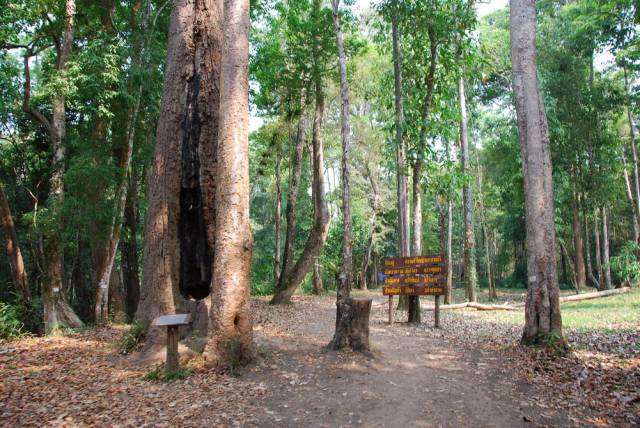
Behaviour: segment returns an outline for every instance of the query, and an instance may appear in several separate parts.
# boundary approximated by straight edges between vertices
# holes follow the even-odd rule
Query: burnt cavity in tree
[[[203,198],[200,183],[200,164],[198,152],[200,133],[200,126],[197,102],[199,87],[199,77],[196,73],[192,79],[192,83],[187,100],[187,113],[182,126],[181,181],[179,218],[178,223],[178,237],[180,248],[180,268],[179,289],[182,296],[186,298],[199,300],[208,296],[210,292],[211,275],[211,257],[207,240],[206,230],[203,212]]]

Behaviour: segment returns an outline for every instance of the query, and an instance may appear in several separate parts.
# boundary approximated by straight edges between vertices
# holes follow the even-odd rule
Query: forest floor
[[[563,305],[568,334],[575,351],[562,358],[516,345],[522,326],[521,313],[461,311],[443,311],[440,330],[433,329],[432,299],[424,299],[422,325],[387,324],[386,300],[377,292],[364,293],[374,299],[370,325],[374,359],[347,352],[327,352],[324,347],[332,337],[335,314],[335,297],[296,296],[292,305],[272,307],[265,298],[253,298],[252,308],[258,356],[255,363],[234,374],[206,371],[195,361],[189,362],[190,374],[185,380],[170,382],[146,380],[153,367],[134,367],[128,357],[117,355],[118,343],[128,327],[117,326],[73,332],[63,337],[31,338],[0,344],[0,426],[306,426],[441,427],[490,426],[501,427],[534,426],[640,426],[640,289],[622,296]],[[518,301],[524,297],[519,292],[502,293],[501,300]],[[398,322],[407,314],[396,312]]]

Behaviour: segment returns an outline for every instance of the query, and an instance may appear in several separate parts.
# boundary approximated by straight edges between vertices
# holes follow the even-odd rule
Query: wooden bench
[[[177,371],[179,368],[179,361],[178,344],[179,340],[178,329],[179,326],[187,325],[191,323],[191,314],[175,314],[171,315],[164,315],[157,318],[153,321],[152,326],[160,327],[165,326],[167,327],[167,350],[165,368],[165,373],[169,373]]]

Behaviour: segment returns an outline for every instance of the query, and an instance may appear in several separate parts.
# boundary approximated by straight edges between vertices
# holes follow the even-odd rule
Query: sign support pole
[[[434,323],[435,328],[439,328],[440,326],[440,296],[436,294],[435,299],[435,308],[434,315],[435,325]]]
[[[392,325],[394,321],[393,316],[393,297],[394,296],[390,295],[388,297],[388,310],[389,320],[389,324]]]

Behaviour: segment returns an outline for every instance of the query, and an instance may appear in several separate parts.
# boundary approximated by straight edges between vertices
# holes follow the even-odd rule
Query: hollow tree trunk
[[[209,339],[207,343],[205,360],[208,365],[228,365],[249,360],[253,357],[252,326],[249,312],[252,240],[249,212],[249,116],[248,95],[249,91],[248,72],[249,46],[249,0],[224,0],[224,18],[225,26],[220,74],[220,107],[216,173],[216,232],[214,252],[215,256],[212,302]]]
[[[511,49],[513,86],[523,164],[527,241],[527,263],[528,285],[525,313],[525,325],[522,338],[522,343],[534,343],[540,339],[540,335],[553,333],[562,336],[562,325],[559,302],[559,289],[556,266],[554,207],[551,156],[547,122],[543,104],[539,90],[536,69],[536,19],[535,0],[510,0]]]
[[[475,254],[475,243],[473,221],[473,196],[470,182],[465,182],[463,186],[463,215],[464,227],[463,254],[465,277],[465,295],[468,301],[476,302],[476,290],[477,284]],[[461,163],[462,171],[465,175],[470,173],[469,148],[468,138],[467,121],[466,98],[464,84],[464,78],[460,77],[458,81],[458,93],[460,112],[460,133],[461,155]]]
[[[17,238],[17,236],[8,200],[3,183],[0,183],[0,220],[4,232],[5,240],[5,246],[10,266],[12,278],[15,287],[22,300],[26,302],[31,301],[31,294],[25,269],[21,251]]]
[[[143,282],[135,319],[149,325],[155,317],[187,310],[193,312],[193,347],[202,351],[206,337],[210,334],[208,309],[211,299],[205,296],[212,287],[213,265],[225,265],[214,262],[216,238],[219,234],[216,216],[216,205],[223,206],[216,196],[220,89],[220,76],[223,29],[223,11],[222,0],[190,0],[173,3],[170,23],[164,86],[157,129],[154,160],[148,179],[148,209],[145,227]],[[153,352],[166,342],[166,332],[155,328],[149,328],[144,352]],[[188,298],[203,299],[201,304],[189,303]],[[217,328],[218,337],[227,333],[223,328]],[[236,215],[236,208],[227,207],[227,212]],[[244,271],[237,270],[239,285]],[[223,295],[225,286],[214,287]],[[239,176],[243,170],[240,161],[237,169]],[[230,190],[236,183],[225,182]],[[238,231],[244,232],[240,227],[242,218],[240,213]],[[233,251],[232,244],[228,243],[228,251]]]

